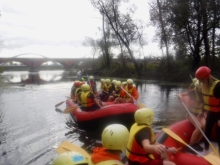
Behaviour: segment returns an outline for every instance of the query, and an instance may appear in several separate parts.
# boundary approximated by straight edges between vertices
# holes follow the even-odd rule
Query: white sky
[[[20,54],[31,53],[40,54],[49,57],[69,58],[86,57],[91,57],[92,49],[87,47],[83,47],[82,44],[86,36],[94,38],[99,34],[98,27],[101,27],[101,17],[91,4],[89,0],[0,0],[0,10],[1,14],[0,21],[0,39],[2,43],[0,46],[0,57],[12,57]],[[154,34],[154,27],[150,27],[146,29],[148,44],[144,49],[144,56],[153,55],[155,56],[161,53],[161,52],[157,46],[159,44],[152,41]],[[149,7],[146,0],[133,0],[137,6],[136,17],[148,23],[149,15],[148,9]]]

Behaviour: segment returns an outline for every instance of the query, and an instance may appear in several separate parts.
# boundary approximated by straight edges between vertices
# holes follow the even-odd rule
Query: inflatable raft
[[[174,138],[163,131],[160,131],[156,136],[156,141],[169,147],[175,147],[181,150],[176,154],[169,155],[170,160],[174,162],[178,165],[210,165],[210,164],[203,156],[195,154],[190,153],[186,151],[186,147],[188,147],[182,143]],[[169,131],[170,130],[177,135],[187,144],[189,143],[191,136],[195,128],[188,120],[185,120],[175,123],[168,127]],[[211,140],[213,141],[217,140],[215,138],[214,127]],[[217,157],[211,158],[213,157],[207,157],[213,161],[218,160]],[[201,146],[203,146],[203,143],[201,143]],[[210,149],[211,151],[211,146]]]
[[[132,103],[114,104],[114,102],[105,102],[105,106],[100,109],[91,111],[82,111],[80,107],[79,107],[74,111],[71,114],[72,117],[74,121],[78,126],[81,129],[89,131],[101,133],[101,132],[104,128],[110,124],[116,123],[125,125],[129,130],[131,126],[134,122],[134,115],[135,111],[140,108],[138,106]],[[67,107],[72,107],[76,105],[71,99],[67,99],[66,102]]]

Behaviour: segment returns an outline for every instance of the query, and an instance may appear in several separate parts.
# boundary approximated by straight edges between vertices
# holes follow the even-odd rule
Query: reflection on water
[[[11,83],[14,82],[22,82],[26,82],[25,86],[13,85],[0,86],[0,165],[51,165],[53,160],[57,154],[55,149],[63,141],[67,140],[79,146],[81,146],[89,152],[91,152],[94,146],[100,145],[100,136],[93,133],[80,130],[73,121],[70,115],[61,113],[59,111],[55,111],[55,105],[60,102],[65,100],[69,94],[72,86],[72,80],[63,81],[62,77],[58,83],[49,83],[57,80],[64,75],[62,72],[50,72],[39,73],[38,76],[42,81],[47,81],[48,83],[33,83],[36,81],[27,81],[30,75],[25,72],[16,72],[11,75],[4,73],[4,81]],[[139,102],[154,110],[155,116],[153,127],[154,131],[157,132],[161,130],[161,128],[169,125],[184,118],[186,113],[182,105],[177,98],[177,94],[186,89],[184,89],[178,86],[168,85],[162,85],[158,82],[146,81],[135,82],[135,83],[139,92]],[[65,108],[65,103],[58,107],[62,112]],[[97,84],[99,90],[100,83],[98,80]]]
[[[9,83],[25,83],[29,84],[34,83],[38,84],[48,82],[55,82],[60,80],[64,77],[63,76],[64,71],[60,70],[62,71],[44,71],[34,72],[22,71],[4,72],[2,75],[3,79],[4,77],[4,82]]]

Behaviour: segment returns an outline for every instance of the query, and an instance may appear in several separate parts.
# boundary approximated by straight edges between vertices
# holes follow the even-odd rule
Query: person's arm
[[[135,138],[138,144],[148,153],[155,153],[155,152],[159,154],[160,154],[166,151],[166,147],[163,145],[156,143],[158,144],[150,144],[150,140],[149,139],[151,138],[150,131],[148,128],[145,128],[141,130],[136,134]]]
[[[181,103],[183,101],[183,97],[186,96],[188,96],[188,92],[189,91],[178,94],[178,98]]]
[[[102,106],[99,101],[91,91],[89,94],[89,99],[90,97],[93,101],[94,99],[94,101],[99,107],[100,109]]]
[[[95,103],[100,107],[98,108],[102,108],[102,106],[97,98],[94,98]]]

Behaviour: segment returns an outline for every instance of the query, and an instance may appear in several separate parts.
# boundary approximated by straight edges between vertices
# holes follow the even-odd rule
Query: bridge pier
[[[39,67],[30,67],[29,73],[30,72],[39,72]]]

